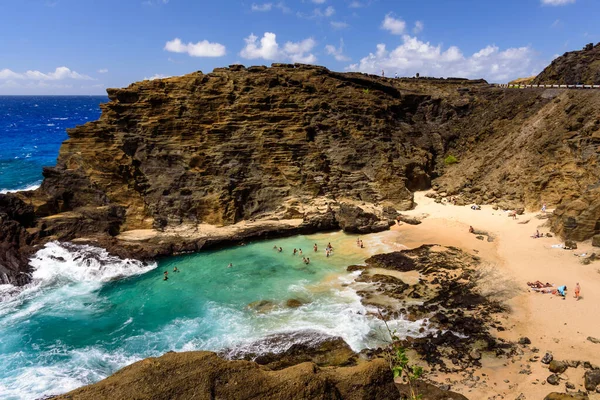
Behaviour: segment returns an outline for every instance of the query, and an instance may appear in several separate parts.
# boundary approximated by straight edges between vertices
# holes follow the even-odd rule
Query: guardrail
[[[556,84],[550,85],[528,85],[506,84],[494,84],[491,86],[502,88],[526,89],[531,88],[547,88],[570,89],[600,89],[600,85],[560,85]]]

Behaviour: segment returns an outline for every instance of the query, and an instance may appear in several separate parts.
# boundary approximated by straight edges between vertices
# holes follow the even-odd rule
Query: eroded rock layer
[[[534,208],[545,202],[563,211],[555,229],[560,233],[577,232],[576,238],[587,238],[595,233],[596,212],[581,212],[581,207],[572,204],[599,179],[597,146],[600,124],[600,93],[596,91],[508,90],[490,87],[485,81],[422,79],[388,79],[354,73],[336,73],[317,66],[274,64],[271,68],[232,66],[205,74],[198,72],[180,77],[134,83],[125,89],[108,89],[110,101],[103,105],[100,120],[69,130],[69,139],[62,145],[56,167],[46,168],[41,189],[16,195],[0,195],[0,219],[3,227],[0,281],[22,284],[26,279],[28,255],[47,240],[87,239],[121,256],[144,258],[200,249],[209,243],[274,234],[290,234],[341,227],[352,232],[369,232],[386,229],[396,210],[412,208],[412,191],[429,188],[433,182],[449,194],[462,194],[468,201],[509,203]],[[210,237],[190,234],[202,226],[240,226],[235,234],[225,230]],[[33,208],[33,217],[24,221],[8,208],[24,208],[21,204]],[[580,228],[566,232],[565,224],[575,225]],[[131,234],[131,230],[145,230],[155,233]],[[447,163],[449,155],[459,160],[457,164]]]

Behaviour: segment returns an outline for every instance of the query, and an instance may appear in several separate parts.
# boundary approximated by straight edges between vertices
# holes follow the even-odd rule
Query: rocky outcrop
[[[596,84],[600,84],[600,43],[596,44],[590,43],[585,46],[582,50],[564,53],[562,56],[558,57],[533,80],[532,84],[566,84],[570,85],[585,84],[589,85]]]
[[[110,377],[95,384],[75,390],[56,398],[74,400],[95,399],[151,399],[155,400],[198,399],[291,399],[344,399],[359,400],[363,399],[384,400],[399,398],[399,393],[394,384],[392,375],[385,361],[380,359],[369,362],[362,362],[356,366],[339,368],[320,368],[312,363],[303,363],[280,370],[273,370],[248,361],[227,361],[210,352],[188,352],[186,353],[168,353],[160,357],[142,360],[122,369]]]
[[[573,215],[580,223],[574,202],[599,181],[597,144],[600,126],[600,95],[597,91],[507,90],[489,87],[486,82],[455,79],[388,79],[356,73],[336,73],[318,66],[275,64],[270,68],[234,66],[165,79],[139,82],[122,89],[108,89],[109,102],[102,105],[101,119],[67,131],[70,137],[61,147],[56,166],[44,170],[44,181],[38,190],[16,195],[34,208],[35,218],[32,227],[4,217],[3,224],[12,224],[1,243],[12,254],[22,254],[23,244],[37,245],[49,240],[85,239],[118,255],[143,258],[196,250],[211,245],[271,235],[302,233],[341,228],[354,232],[370,232],[386,228],[385,209],[404,210],[413,207],[412,191],[430,188],[433,182],[442,191],[481,203],[502,202],[519,207],[537,208],[544,202],[565,212],[556,219],[556,230],[562,233]],[[23,283],[27,268],[25,255],[0,263],[4,280]],[[244,226],[221,236],[191,235],[201,227]],[[123,240],[137,230],[152,230],[154,236],[144,233],[148,240]],[[582,227],[574,237],[588,237],[591,229]],[[592,210],[582,217],[591,224],[596,216]],[[451,154],[458,163],[446,163]],[[301,223],[278,222],[298,219]]]

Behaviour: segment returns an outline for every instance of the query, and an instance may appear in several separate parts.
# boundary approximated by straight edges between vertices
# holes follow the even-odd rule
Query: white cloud
[[[52,72],[45,73],[35,70],[29,70],[22,73],[18,73],[8,69],[4,69],[0,70],[0,80],[20,80],[43,81],[51,81],[72,79],[75,80],[94,80],[90,76],[84,75],[70,69],[67,67],[63,66],[57,68]]]
[[[416,21],[413,29],[413,33],[416,34],[417,34],[423,31],[424,27],[424,23],[421,21]]]
[[[400,35],[404,33],[406,26],[406,22],[400,19],[394,18],[392,13],[388,13],[385,17],[382,23],[381,28],[388,31],[393,34]]]
[[[326,2],[326,0],[311,0],[313,3],[318,4],[322,4]]]
[[[552,24],[551,27],[554,28],[561,28],[563,25],[562,21],[560,19],[556,19]]]
[[[312,38],[305,39],[299,42],[286,42],[282,49],[277,42],[275,33],[265,32],[262,38],[258,42],[258,37],[253,34],[244,39],[246,45],[240,53],[240,56],[246,59],[262,59],[275,61],[278,60],[282,61],[287,60],[292,62],[307,63],[316,63],[317,59],[315,55],[311,53],[316,43]]]
[[[333,16],[335,13],[335,9],[333,6],[329,6],[323,10],[319,8],[314,9],[312,17],[315,18],[323,17],[327,18]]]
[[[270,11],[272,9],[273,5],[272,3],[268,3],[260,4],[253,3],[251,7],[252,12],[253,11],[262,12]]]
[[[220,57],[225,55],[226,49],[224,45],[217,43],[212,43],[205,40],[195,43],[190,42],[186,44],[182,42],[179,38],[175,38],[175,39],[166,43],[164,50],[177,53],[186,53],[191,56],[196,57]]]
[[[542,5],[559,6],[575,3],[576,0],[541,0]]]
[[[154,80],[168,78],[172,76],[160,74],[155,74],[150,77],[145,77],[144,80]]]
[[[343,29],[349,27],[349,24],[345,22],[341,21],[331,21],[330,24],[334,29]]]
[[[360,8],[364,6],[360,1],[354,0],[349,5],[350,8]]]
[[[339,48],[334,47],[336,46],[330,45],[326,45],[325,48],[327,54],[332,56],[338,61],[348,61],[351,59],[343,53],[344,48],[344,44],[343,39],[341,39]]]
[[[104,68],[103,69],[99,69],[97,72],[101,74],[103,74],[108,73],[108,69]]]
[[[371,73],[379,73],[382,69],[387,70],[392,74],[397,72],[401,75],[411,76],[419,72],[422,76],[445,77],[485,78],[492,81],[501,82],[524,76],[530,76],[542,69],[543,65],[537,62],[535,52],[529,47],[510,48],[502,51],[496,46],[488,46],[470,56],[465,56],[458,47],[452,46],[443,51],[441,45],[435,46],[408,35],[404,35],[402,44],[389,52],[384,44],[378,44],[375,52],[361,59],[359,63],[353,64],[345,69]]]

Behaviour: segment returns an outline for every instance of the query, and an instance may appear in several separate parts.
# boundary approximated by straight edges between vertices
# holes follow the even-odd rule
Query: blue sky
[[[556,56],[566,51],[579,50],[587,43],[600,41],[600,0],[260,0],[252,1],[242,0],[0,0],[0,94],[104,94],[106,87],[122,87],[141,79],[179,75],[199,70],[210,72],[213,68],[238,63],[248,65],[269,65],[273,62],[303,62],[324,65],[333,70],[378,73],[383,69],[387,75],[413,76],[418,71],[421,75],[484,78],[492,82],[505,82],[514,78],[536,74]]]

